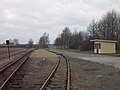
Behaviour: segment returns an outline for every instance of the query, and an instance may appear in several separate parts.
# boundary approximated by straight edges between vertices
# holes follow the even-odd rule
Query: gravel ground
[[[67,56],[73,57],[77,58],[91,61],[96,62],[107,65],[113,66],[117,68],[120,68],[120,57],[116,57],[104,55],[92,54],[80,53],[76,53],[64,51],[58,51],[56,52],[62,53]],[[56,51],[56,50],[55,49],[55,51]]]
[[[81,53],[77,53],[61,51],[57,51],[57,52],[62,53],[68,57],[70,61],[71,71],[71,89],[74,90],[120,90],[120,57],[115,57],[103,55],[89,54]]]
[[[24,65],[23,65],[12,79],[10,84],[9,85],[7,90],[39,90],[39,89],[43,83],[44,81],[48,76],[55,65],[57,61],[57,55],[53,54],[43,50],[37,50],[35,51],[34,51],[30,57]],[[46,59],[46,60],[44,59],[45,57]]]
[[[86,61],[88,60],[83,60],[75,58],[69,58],[71,67],[71,86],[72,90],[120,90],[120,69],[115,68],[112,66],[107,66],[96,62]]]

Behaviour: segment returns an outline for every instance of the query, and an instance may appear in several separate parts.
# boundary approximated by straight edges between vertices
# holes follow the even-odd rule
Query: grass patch
[[[94,54],[94,51],[91,50],[87,51],[81,51],[78,49],[57,49],[55,50],[62,51],[72,52],[79,53],[89,53]]]
[[[81,51],[78,49],[56,49],[56,50],[61,51],[65,52],[63,51],[69,52],[82,53],[95,54],[94,51],[91,50],[87,51]],[[98,54],[101,55],[106,55],[111,56],[120,57],[120,50],[117,50],[115,54],[114,53],[110,54],[109,53],[107,54]]]
[[[117,49],[116,53],[106,54],[99,54],[102,55],[107,55],[111,56],[120,57],[120,51],[118,50]]]

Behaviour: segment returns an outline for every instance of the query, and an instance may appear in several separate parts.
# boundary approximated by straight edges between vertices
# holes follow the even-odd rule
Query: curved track
[[[58,61],[57,61],[55,66],[54,66],[49,70],[53,70],[49,72],[52,72],[47,74],[49,75],[46,76],[46,78],[42,78],[41,81],[43,82],[39,82],[38,81],[37,86],[39,89],[40,90],[70,90],[70,80],[71,80],[70,76],[71,78],[70,73],[70,67],[69,60],[62,54],[57,53],[52,51],[49,51],[58,55]],[[2,70],[1,71],[2,73],[0,75],[0,90],[6,90],[6,89],[8,90],[10,83],[11,83],[12,77],[13,77],[17,74],[15,74],[18,70],[19,68],[19,71],[21,67],[26,61],[29,57],[30,53],[31,54],[30,52],[28,53],[15,62],[13,64],[9,65]],[[14,80],[18,80],[19,82],[19,77],[15,77],[18,78]],[[14,86],[13,86],[14,84],[11,84],[13,87],[14,89]],[[19,90],[23,90],[22,88]],[[32,90],[32,88],[30,89]],[[38,90],[37,88],[36,90]]]
[[[69,64],[69,60],[63,54],[58,54],[58,53],[51,51],[50,52],[54,53],[60,56],[60,59],[58,61],[56,65],[48,77],[44,82],[41,88],[40,88],[40,90],[49,90],[49,89],[54,90],[55,89],[55,90],[61,90],[64,89],[64,90],[70,90],[70,80],[72,79],[70,78],[71,76],[70,76],[70,64]],[[62,74],[64,74],[64,72],[66,72],[66,80],[63,81],[61,81],[63,79],[64,76],[62,76]],[[62,60],[60,60],[61,58],[64,58]],[[65,62],[66,62],[66,66],[65,66]],[[66,67],[66,70],[64,70],[65,68]],[[63,70],[61,71],[62,68]],[[63,70],[65,71],[63,72]],[[57,82],[58,84],[56,84]],[[65,86],[64,84],[66,84]],[[63,60],[64,59],[64,61]],[[64,82],[66,82],[64,83]],[[63,88],[63,87],[65,87]],[[49,51],[49,50],[48,50]],[[61,65],[60,64],[61,64]],[[61,75],[61,76],[60,76]],[[60,77],[60,78],[59,78]],[[59,82],[59,83],[58,83]],[[53,87],[53,88],[52,88]]]

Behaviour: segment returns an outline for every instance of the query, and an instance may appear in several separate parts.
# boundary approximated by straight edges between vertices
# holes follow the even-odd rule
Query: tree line
[[[81,31],[77,32],[75,29],[74,32],[71,32],[69,28],[70,27],[65,27],[65,28],[60,35],[57,35],[59,36],[55,39],[55,43],[54,41],[56,47],[58,48],[69,49],[76,49],[80,48],[80,45],[81,47],[84,43],[82,42],[84,42],[89,39],[87,38],[88,36],[86,32]]]
[[[116,40],[117,42],[117,49],[119,49],[120,51],[120,14],[114,10],[111,10],[107,12],[106,13],[101,19],[97,20],[92,20],[90,24],[88,26],[86,31],[80,31],[74,30],[74,32],[71,32],[70,28],[69,27],[65,27],[61,33],[61,35],[60,33],[56,39],[55,38],[54,44],[57,48],[70,49],[75,49],[86,50],[90,50],[92,46],[93,49],[93,43],[92,45],[90,41],[91,39],[95,39],[112,40]],[[19,40],[17,39],[9,40],[11,41],[11,45],[18,46],[22,46],[32,48],[32,47],[43,48],[48,48],[49,46],[49,34],[45,33],[39,38],[39,39],[37,44],[35,45],[33,40],[31,39],[29,39],[28,44],[22,45],[19,44]]]
[[[89,46],[93,44],[90,43],[90,39],[97,39],[110,40],[114,40],[118,41],[117,45],[117,49],[120,49],[120,14],[115,11],[116,10],[112,10],[107,12],[106,13],[101,19],[97,21],[93,20],[92,21],[87,28],[87,31],[86,32],[80,31],[79,32],[75,31],[72,33],[69,28],[70,27],[65,27],[65,28],[61,34],[59,35],[58,36],[55,40],[55,46],[58,48],[63,48],[76,49],[87,50],[91,49],[91,46]]]
[[[39,48],[48,48],[49,42],[49,34],[45,33],[40,37],[39,41],[38,39],[38,44],[34,45],[34,41],[31,39],[29,39],[28,44],[29,49],[30,48],[34,47]]]
[[[16,39],[9,39],[10,47],[17,47],[30,48],[48,48],[49,46],[49,41],[50,43],[49,38],[49,34],[45,33],[39,38],[39,39],[37,43],[35,45],[33,39],[31,38],[29,39],[27,44],[21,44],[19,43],[19,39],[14,38]],[[0,47],[7,47],[6,43],[2,43],[4,44],[0,44]]]

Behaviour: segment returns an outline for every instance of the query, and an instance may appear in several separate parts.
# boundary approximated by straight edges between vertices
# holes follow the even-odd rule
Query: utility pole
[[[8,47],[8,51],[9,59],[10,61],[10,51],[9,47],[10,43],[9,40],[6,40],[6,44]]]

